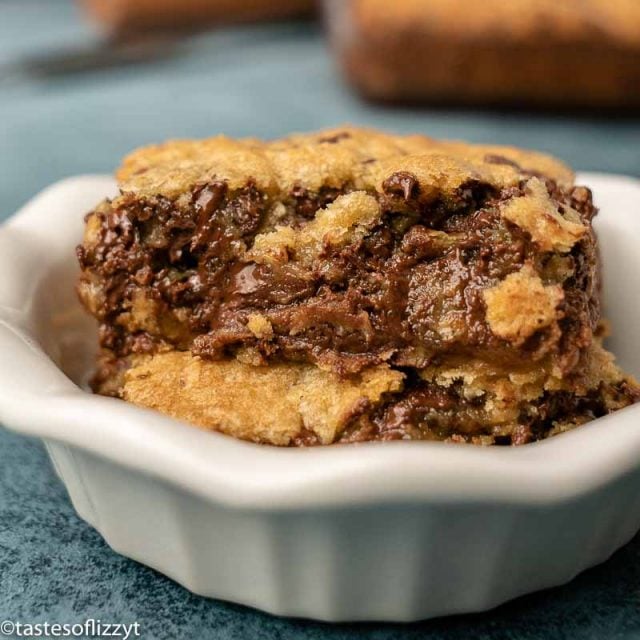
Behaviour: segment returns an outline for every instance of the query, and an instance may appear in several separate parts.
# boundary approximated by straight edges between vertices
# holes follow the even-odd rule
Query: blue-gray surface
[[[272,136],[344,122],[381,126],[400,131],[419,131],[441,136],[533,146],[557,154],[578,168],[640,174],[640,121],[632,119],[579,118],[439,110],[393,110],[362,104],[342,85],[315,29],[289,25],[218,32],[193,39],[180,55],[150,65],[38,80],[29,77],[6,79],[6,64],[20,56],[94,40],[95,35],[79,20],[71,5],[62,0],[0,0],[0,219],[8,216],[33,193],[59,178],[78,173],[110,171],[127,149],[169,137],[202,136],[220,132],[236,135]],[[115,555],[94,531],[77,518],[39,443],[0,430],[0,620],[78,622],[90,617],[123,622],[140,621],[143,638],[377,638],[495,639],[500,638],[631,638],[640,635],[640,541],[639,537],[605,564],[584,574],[566,587],[528,597],[481,616],[451,618],[414,625],[329,625],[280,619],[236,606],[196,597],[151,570]]]

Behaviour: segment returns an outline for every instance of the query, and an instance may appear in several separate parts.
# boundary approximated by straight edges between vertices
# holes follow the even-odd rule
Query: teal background
[[[172,137],[199,137],[219,133],[268,137],[347,122],[446,137],[529,146],[555,153],[577,168],[640,175],[640,120],[630,116],[581,116],[436,109],[393,109],[365,104],[349,92],[337,74],[317,27],[295,24],[237,28],[191,38],[175,56],[149,64],[53,78],[7,75],[7,65],[20,57],[94,41],[98,35],[80,19],[71,3],[61,0],[0,0],[0,219],[6,218],[31,196],[55,180],[78,173],[110,172],[128,150],[142,144]],[[91,617],[114,622],[140,622],[143,638],[288,639],[424,638],[451,639],[640,638],[640,537],[603,565],[583,574],[567,586],[520,599],[487,614],[451,618],[410,625],[332,625],[281,619],[238,606],[195,597],[160,574],[114,554],[94,531],[74,514],[61,483],[56,479],[40,443],[0,430],[0,620],[79,622]]]

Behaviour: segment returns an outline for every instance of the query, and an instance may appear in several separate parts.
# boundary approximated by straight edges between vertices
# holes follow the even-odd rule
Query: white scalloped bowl
[[[82,215],[116,187],[109,177],[87,176],[68,179],[45,190],[0,229],[0,421],[16,431],[42,437],[78,513],[118,552],[153,567],[197,593],[257,607],[273,613],[329,620],[373,620],[406,621],[447,614],[485,610],[521,594],[566,582],[586,568],[604,560],[640,529],[640,406],[631,407],[544,442],[513,448],[491,448],[423,442],[375,443],[307,449],[281,449],[251,444],[191,427],[157,413],[86,392],[82,384],[91,368],[96,339],[94,324],[79,307],[73,288],[78,273],[73,249],[82,236]],[[640,184],[629,178],[592,174],[579,177],[593,188],[601,211],[597,224],[605,266],[606,309],[615,329],[611,346],[625,369],[640,374],[640,343],[636,335],[640,309]]]

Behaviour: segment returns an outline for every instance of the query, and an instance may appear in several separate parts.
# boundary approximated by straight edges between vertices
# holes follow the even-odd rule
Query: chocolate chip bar
[[[205,427],[254,441],[282,445],[321,444],[398,438],[521,444],[563,431],[636,401],[640,392],[634,380],[620,372],[601,344],[604,332],[600,317],[598,257],[591,221],[596,212],[588,188],[574,185],[572,171],[552,157],[511,148],[438,141],[421,136],[394,136],[370,130],[343,128],[266,142],[219,137],[201,141],[175,141],[133,152],[117,172],[121,195],[98,205],[87,217],[84,241],[77,251],[82,271],[77,290],[86,309],[100,321],[100,355],[93,388]]]
[[[347,79],[365,96],[384,101],[509,105],[533,107],[636,109],[640,106],[640,4],[635,0],[521,0],[485,0],[481,5],[467,0],[324,0],[326,21],[333,50]]]

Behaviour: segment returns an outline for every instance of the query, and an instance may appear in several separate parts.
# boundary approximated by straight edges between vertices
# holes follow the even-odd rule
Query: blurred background
[[[485,0],[481,14],[472,0],[331,0],[318,3],[305,0],[0,0],[0,203],[0,217],[6,217],[35,192],[61,177],[80,173],[111,172],[123,155],[136,146],[175,137],[204,137],[222,132],[232,136],[276,137],[294,131],[347,123],[381,127],[393,131],[528,146],[554,153],[577,168],[640,175],[640,2],[636,0]]]

